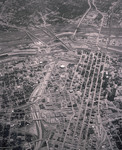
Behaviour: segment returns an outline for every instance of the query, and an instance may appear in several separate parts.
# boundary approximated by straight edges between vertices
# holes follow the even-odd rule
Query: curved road
[[[35,113],[32,114],[33,120],[38,120],[39,117],[40,119],[39,111],[40,113],[40,109],[38,103],[37,103],[38,101],[42,96],[44,92],[47,85],[49,79],[51,75],[52,71],[55,66],[55,62],[54,62],[51,64],[49,65],[51,66],[44,79],[43,83],[40,83],[35,89],[32,93],[29,100],[32,102],[33,102],[34,98],[32,97],[37,97],[35,101],[34,102],[34,103],[31,107],[31,108]],[[38,134],[38,138],[41,140],[37,142],[35,146],[35,150],[39,150],[41,145],[42,133],[42,125],[40,120],[38,121],[36,121],[36,125]],[[37,111],[38,110],[38,113]]]

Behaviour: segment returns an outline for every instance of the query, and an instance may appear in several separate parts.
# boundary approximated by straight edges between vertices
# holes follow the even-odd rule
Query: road
[[[61,148],[61,150],[65,149],[65,146],[69,146],[67,144],[71,143],[70,150],[77,149],[81,149],[81,146],[83,150],[84,150],[87,148],[88,136],[90,128],[92,128],[92,124],[91,121],[95,121],[95,118],[98,118],[98,124],[97,121],[93,123],[95,129],[96,127],[96,132],[97,136],[100,140],[100,142],[99,144],[97,140],[95,143],[96,145],[94,146],[98,149],[100,149],[102,145],[103,142],[105,142],[106,138],[109,143],[111,150],[113,150],[112,142],[111,142],[110,138],[111,134],[104,128],[100,115],[101,105],[101,96],[102,90],[103,78],[105,70],[106,65],[108,61],[109,56],[107,55],[103,55],[105,54],[100,52],[96,54],[98,55],[94,55],[94,53],[90,53],[89,55],[88,62],[86,63],[90,63],[90,68],[88,72],[86,72],[87,68],[85,71],[84,77],[82,77],[82,81],[81,82],[83,81],[86,74],[88,75],[85,82],[86,82],[86,85],[82,92],[83,94],[80,100],[81,102],[78,112],[78,114],[72,110],[73,112],[73,114],[69,120],[63,140]],[[76,68],[74,70],[74,75],[71,82],[71,87],[72,89],[73,81],[74,79],[75,81],[75,73],[76,69],[80,63],[82,63],[81,58],[79,58],[79,61]],[[92,68],[93,70],[92,76],[89,76],[91,72]],[[74,117],[76,114],[77,118],[75,121]],[[79,90],[82,90],[83,85],[81,85],[81,89]],[[69,136],[70,132],[72,132],[72,135]],[[89,84],[88,84],[89,80],[91,81],[89,86]],[[94,63],[94,58],[96,58],[95,61]],[[117,136],[120,140],[120,138],[118,135]],[[89,94],[86,96],[87,92]],[[83,67],[84,69],[84,65],[83,63]],[[91,58],[92,55],[92,59],[89,58]],[[102,71],[101,69],[102,66]],[[72,128],[73,127],[73,131]]]
[[[101,45],[97,45],[101,48],[104,48],[106,50],[107,48],[107,51],[112,51],[118,53],[122,53],[122,50],[121,50],[114,48]]]
[[[89,8],[84,14],[80,20],[73,34],[73,38],[74,38],[77,32],[77,31],[81,24],[83,20],[90,10],[91,9],[91,5],[90,0],[88,0]]]
[[[83,101],[81,101],[81,104],[79,109],[78,118],[75,124],[74,134],[73,133],[72,142],[71,142],[73,144],[74,141],[74,136],[75,136],[76,129],[79,121],[79,119],[82,111],[82,105],[84,104],[82,103]],[[70,123],[71,123],[72,119],[70,121],[68,125],[67,130],[65,134],[65,136],[63,141],[62,150],[63,150],[64,147],[64,145],[66,141],[67,135],[68,135],[68,131],[69,131]],[[86,93],[86,88],[83,95],[83,98],[85,96],[85,93]],[[84,76],[85,76],[86,72],[84,73]],[[90,57],[89,58],[88,61],[89,61]],[[88,80],[86,81],[88,83]],[[83,64],[84,65],[84,64]],[[86,70],[85,71],[86,71]]]
[[[85,136],[85,141],[84,145],[83,150],[85,150],[87,142],[89,128],[90,126],[91,117],[93,112],[93,108],[95,100],[95,95],[96,97],[97,91],[98,81],[100,73],[100,66],[99,69],[96,82],[94,96],[93,97],[92,106],[90,112],[88,124],[87,127],[88,125]],[[103,79],[102,81],[104,73],[105,65],[106,62],[104,62],[102,74],[101,78],[101,82],[100,87],[98,101],[98,115],[100,115],[100,107],[99,109],[100,101],[100,96],[102,91],[102,87]],[[100,65],[101,67],[101,64]]]
[[[62,145],[62,149],[60,150],[63,150],[65,142],[67,137],[68,131],[70,127],[71,122],[74,117],[75,114],[74,109],[73,111],[73,115],[72,115],[68,124],[64,138]],[[74,70],[74,74],[71,82],[70,89],[72,89],[72,85],[76,74],[76,70],[77,70],[80,63],[81,63],[82,57],[80,57],[79,61],[76,66],[76,69]],[[70,98],[71,103],[72,105],[72,102]],[[73,109],[73,105],[72,108]]]
[[[89,117],[88,115],[89,119],[89,121],[86,126],[87,126],[87,129],[85,129],[86,131],[85,136],[85,140],[87,140],[87,133],[88,131],[86,130],[89,130],[89,124],[91,120],[91,115],[92,111],[95,98],[97,83],[98,77],[97,75],[97,79],[95,83],[95,89],[93,98],[91,98],[91,90],[93,85],[93,81],[95,76],[95,70],[94,68],[94,73],[93,74],[91,83],[89,91],[88,99],[86,103],[85,107],[83,106],[81,107],[84,107],[85,109],[84,115],[82,123],[80,132],[79,141],[77,147],[80,145],[82,135],[83,129],[86,127],[84,127],[86,119],[87,120],[88,120],[88,118],[86,118],[87,111],[88,113],[89,111],[88,104],[89,102],[92,103],[90,112]],[[96,64],[95,65],[95,69],[97,65],[97,63],[98,57],[97,56]],[[82,148],[84,148],[86,143],[84,143],[84,147]],[[100,71],[100,66],[99,69]],[[98,74],[99,76],[99,73]]]
[[[83,110],[83,102],[85,97],[86,91],[86,86],[83,92],[83,95],[81,99],[81,104],[79,109],[77,122],[76,122],[74,131],[72,141],[72,143],[74,143],[74,139],[76,134],[76,132],[80,118]],[[89,78],[87,78],[86,85],[88,84]],[[91,67],[93,63],[93,59],[91,63],[90,69],[91,71]],[[90,58],[90,56],[88,61],[89,63]],[[87,72],[85,72],[84,77],[86,73]],[[86,71],[86,70],[85,69],[85,71]]]
[[[36,125],[38,133],[38,138],[40,139],[44,138],[42,136],[42,127],[41,120],[39,120],[37,119],[40,119],[40,110],[39,106],[38,101],[43,95],[49,79],[50,79],[51,74],[55,66],[55,62],[54,62],[50,64],[51,67],[49,69],[44,79],[43,83],[40,83],[35,89],[32,93],[29,100],[31,102],[33,102],[34,98],[32,97],[37,97],[32,106],[31,105],[32,112],[36,112],[34,113],[32,113],[33,120],[37,120],[36,122]],[[42,144],[41,140],[37,142],[35,148],[35,150],[39,150],[41,146],[41,142]]]
[[[99,41],[100,36],[103,25],[104,21],[104,13],[103,13],[100,11],[98,9],[95,4],[95,0],[92,0],[92,3],[96,10],[96,11],[102,15],[102,18],[99,30],[98,36],[96,42],[96,46],[98,47]],[[100,48],[98,48],[98,49],[99,49]]]

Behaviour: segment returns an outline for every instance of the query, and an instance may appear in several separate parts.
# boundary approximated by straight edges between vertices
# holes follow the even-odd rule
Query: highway
[[[98,36],[96,42],[96,46],[98,47],[99,41],[100,36],[103,25],[104,21],[104,13],[103,13],[100,11],[98,9],[95,4],[95,0],[92,0],[92,3],[96,10],[96,11],[102,15],[102,18],[99,30]],[[99,49],[100,48],[98,48],[98,49]]]
[[[84,14],[80,20],[72,36],[74,37],[72,38],[74,38],[77,32],[77,31],[81,24],[83,20],[90,10],[91,9],[91,5],[90,0],[88,0],[89,8]]]
[[[36,99],[31,107],[33,113],[32,114],[33,120],[37,120],[36,122],[36,125],[38,133],[38,138],[41,139],[43,138],[42,135],[42,127],[41,120],[39,120],[37,119],[40,119],[40,110],[38,102],[39,98],[40,100],[43,95],[49,79],[50,79],[51,74],[55,66],[55,62],[54,62],[50,64],[51,67],[49,69],[44,79],[43,83],[40,83],[35,89],[32,93],[29,100],[31,102],[33,102],[33,97],[37,97]],[[36,143],[35,150],[39,150],[41,146],[41,142],[42,144],[41,140],[40,140]]]

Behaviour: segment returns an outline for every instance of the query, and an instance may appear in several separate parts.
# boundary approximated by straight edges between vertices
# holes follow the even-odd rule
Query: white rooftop
[[[65,65],[62,65],[59,67],[64,68],[65,68]]]

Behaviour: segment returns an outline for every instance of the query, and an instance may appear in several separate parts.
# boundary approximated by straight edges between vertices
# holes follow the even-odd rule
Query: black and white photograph
[[[0,150],[122,150],[122,0],[0,0]]]

